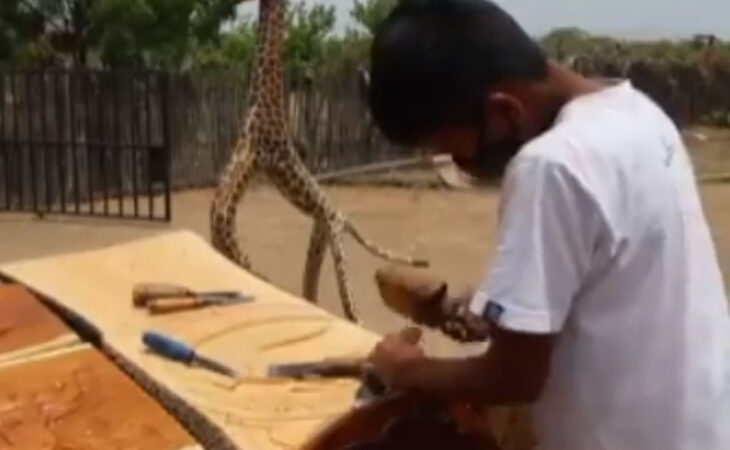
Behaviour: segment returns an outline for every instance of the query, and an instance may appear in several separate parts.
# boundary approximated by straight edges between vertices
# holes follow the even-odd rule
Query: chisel
[[[364,359],[332,358],[326,358],[322,360],[310,362],[273,364],[268,367],[268,376],[276,378],[290,378],[300,380],[305,379],[328,378],[352,378],[361,380],[361,384],[356,393],[357,404],[365,404],[379,397],[386,395],[389,391],[385,384],[373,373],[370,364]]]
[[[271,364],[268,369],[268,377],[301,379],[310,378],[360,378],[366,373],[367,365],[365,359],[333,358],[326,358],[322,360],[310,362]]]
[[[133,286],[132,301],[135,308],[147,307],[151,314],[161,314],[196,309],[211,306],[218,306],[233,305],[239,303],[245,303],[255,300],[253,295],[245,295],[236,291],[221,291],[197,292],[179,285],[164,283],[139,283]]]
[[[237,371],[225,365],[207,357],[198,354],[188,345],[172,338],[156,332],[149,331],[144,333],[142,339],[144,344],[154,352],[164,357],[190,365],[194,364],[227,376],[237,379],[241,376]]]

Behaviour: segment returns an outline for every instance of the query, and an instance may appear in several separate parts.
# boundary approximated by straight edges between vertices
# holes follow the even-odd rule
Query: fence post
[[[170,100],[169,91],[170,77],[167,72],[163,72],[160,78],[161,84],[160,89],[161,99],[162,133],[162,148],[164,153],[165,169],[165,221],[171,221],[171,168],[172,164],[171,159],[171,146],[170,113]]]
[[[6,74],[0,71],[0,149],[2,152],[2,157],[4,173],[4,180],[2,185],[5,196],[4,210],[9,210],[12,208],[11,199],[11,182],[10,151],[6,143],[7,124],[9,115],[6,115],[6,78]]]
[[[28,147],[30,166],[30,189],[32,197],[32,206],[34,214],[39,212],[37,185],[36,160],[36,149],[34,135],[34,120],[32,104],[31,81],[35,72],[34,71],[25,72],[25,81],[26,121],[26,135]]]

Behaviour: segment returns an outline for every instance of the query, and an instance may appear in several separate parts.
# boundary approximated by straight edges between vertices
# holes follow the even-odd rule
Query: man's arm
[[[379,375],[392,387],[417,390],[427,394],[470,401],[477,400],[487,405],[533,402],[539,395],[547,377],[554,338],[563,329],[586,274],[590,271],[598,238],[607,230],[607,222],[593,194],[569,166],[551,156],[553,146],[571,146],[569,142],[540,141],[546,151],[529,149],[513,161],[503,184],[498,244],[488,275],[470,303],[469,311],[481,320],[487,320],[491,344],[481,356],[461,359],[446,359],[426,358],[418,346],[399,335],[389,337],[378,346],[371,359]]]
[[[409,342],[402,334],[390,336],[380,343],[371,356],[371,361],[379,373],[392,388],[419,392],[424,395],[449,400],[462,399],[468,402],[477,401],[485,406],[531,403],[538,398],[548,374],[554,336],[519,333],[508,331],[492,324],[490,328],[490,345],[481,355],[459,359],[427,358],[419,351],[413,341]]]

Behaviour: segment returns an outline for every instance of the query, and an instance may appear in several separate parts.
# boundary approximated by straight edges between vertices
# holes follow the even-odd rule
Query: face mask
[[[508,164],[521,148],[524,145],[525,141],[517,137],[517,130],[515,126],[512,127],[513,131],[512,135],[495,142],[486,142],[485,133],[485,121],[481,121],[482,125],[480,129],[479,138],[479,146],[472,158],[468,159],[454,158],[454,162],[463,170],[472,176],[484,180],[490,180],[502,177]]]

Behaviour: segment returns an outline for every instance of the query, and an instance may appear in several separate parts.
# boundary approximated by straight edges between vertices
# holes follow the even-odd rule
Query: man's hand
[[[420,329],[416,328],[406,328],[399,333],[388,335],[379,343],[376,346],[369,356],[369,361],[373,366],[376,375],[390,388],[399,388],[400,382],[402,375],[408,366],[414,362],[424,359],[425,355],[419,344],[422,334]]]
[[[373,367],[375,373],[388,387],[398,390],[416,391],[420,394],[437,398],[470,402],[478,402],[484,405],[495,406],[531,403],[538,399],[549,370],[554,335],[539,335],[514,332],[499,328],[496,324],[488,324],[490,328],[490,346],[480,355],[463,358],[427,358],[418,343],[422,334],[419,329],[410,328],[384,338],[369,355],[369,362]]]

